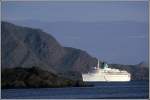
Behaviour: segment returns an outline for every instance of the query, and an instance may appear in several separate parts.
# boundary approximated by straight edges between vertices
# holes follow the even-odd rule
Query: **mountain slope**
[[[17,26],[13,24],[5,22],[2,22],[2,68],[6,68],[4,67],[10,68],[20,66],[24,67],[28,67],[37,66],[45,70],[48,70],[54,72],[65,71],[63,72],[70,71],[76,71],[83,72],[89,70],[89,67],[92,66],[96,65],[96,59],[87,54],[86,52],[81,50],[67,47],[62,47],[56,40],[56,39],[39,29],[35,29],[24,27]]]
[[[113,62],[124,64],[135,64],[144,60],[144,61],[148,61],[148,54],[147,56],[148,50],[148,38],[146,38],[148,35],[148,22],[140,22],[124,20],[125,21],[105,21],[93,22],[63,21],[52,22],[36,20],[10,20],[10,22],[12,22],[16,24],[17,25],[27,26],[28,27],[39,28],[45,31],[46,32],[51,33],[51,35],[56,37],[59,42],[65,46],[73,47],[75,48],[79,48],[83,50],[85,50],[92,55],[96,57],[104,59],[111,63],[115,63]],[[127,54],[131,56],[128,58]],[[114,55],[118,54],[117,55],[117,56]],[[103,42],[106,41],[105,43]]]

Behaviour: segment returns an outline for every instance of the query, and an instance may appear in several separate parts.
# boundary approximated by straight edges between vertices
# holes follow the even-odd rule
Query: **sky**
[[[148,3],[146,2],[60,2],[62,3],[54,2],[5,2],[3,3],[2,4],[2,18],[9,19],[18,20],[31,19],[35,18],[33,19],[48,21],[93,21],[100,21],[125,20],[144,21],[148,21],[147,17],[148,15],[147,10],[148,12]]]
[[[103,2],[105,1],[97,2],[67,2],[26,2],[28,1],[20,2],[12,2],[2,2],[2,20],[18,22],[19,24],[24,25],[32,26],[32,27],[36,26],[50,33],[64,46],[74,47],[77,48],[82,49],[86,51],[93,56],[106,61],[109,63],[132,64],[136,64],[142,61],[148,60],[148,15],[149,17],[148,8],[148,1],[142,1],[115,1]],[[42,25],[45,23],[47,26]],[[36,21],[36,24],[33,23]]]

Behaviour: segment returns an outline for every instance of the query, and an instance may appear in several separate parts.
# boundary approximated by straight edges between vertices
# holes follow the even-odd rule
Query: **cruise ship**
[[[109,68],[107,63],[105,63],[103,62],[101,69],[99,66],[99,61],[98,59],[98,63],[96,67],[93,68],[95,69],[91,69],[93,70],[85,74],[82,74],[83,81],[92,82],[92,81],[95,82],[93,81],[101,82],[99,81],[106,82],[126,82],[131,80],[131,76],[129,72],[128,74],[128,72],[124,70],[125,71],[122,71],[118,69]]]

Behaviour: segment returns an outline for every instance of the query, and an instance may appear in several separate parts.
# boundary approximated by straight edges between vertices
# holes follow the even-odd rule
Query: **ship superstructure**
[[[118,69],[113,69],[108,67],[107,63],[103,63],[100,69],[99,64],[99,59],[97,65],[97,66],[89,72],[85,74],[82,74],[83,81],[106,81],[108,82],[117,81],[115,82],[119,81],[117,82],[122,81],[129,81],[131,80],[131,76],[129,72],[128,74],[128,72],[124,70],[125,71],[122,71]]]

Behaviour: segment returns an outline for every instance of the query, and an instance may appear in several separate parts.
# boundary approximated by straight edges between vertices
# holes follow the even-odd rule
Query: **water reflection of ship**
[[[128,73],[128,72],[124,70],[125,71],[118,70],[120,69],[115,69],[109,68],[107,63],[103,62],[101,67],[100,69],[99,59],[97,65],[97,66],[89,72],[85,74],[82,74],[83,81],[105,81],[110,82],[108,81],[112,82],[110,81],[117,81],[115,82],[120,81],[130,81],[131,77],[130,73]]]

